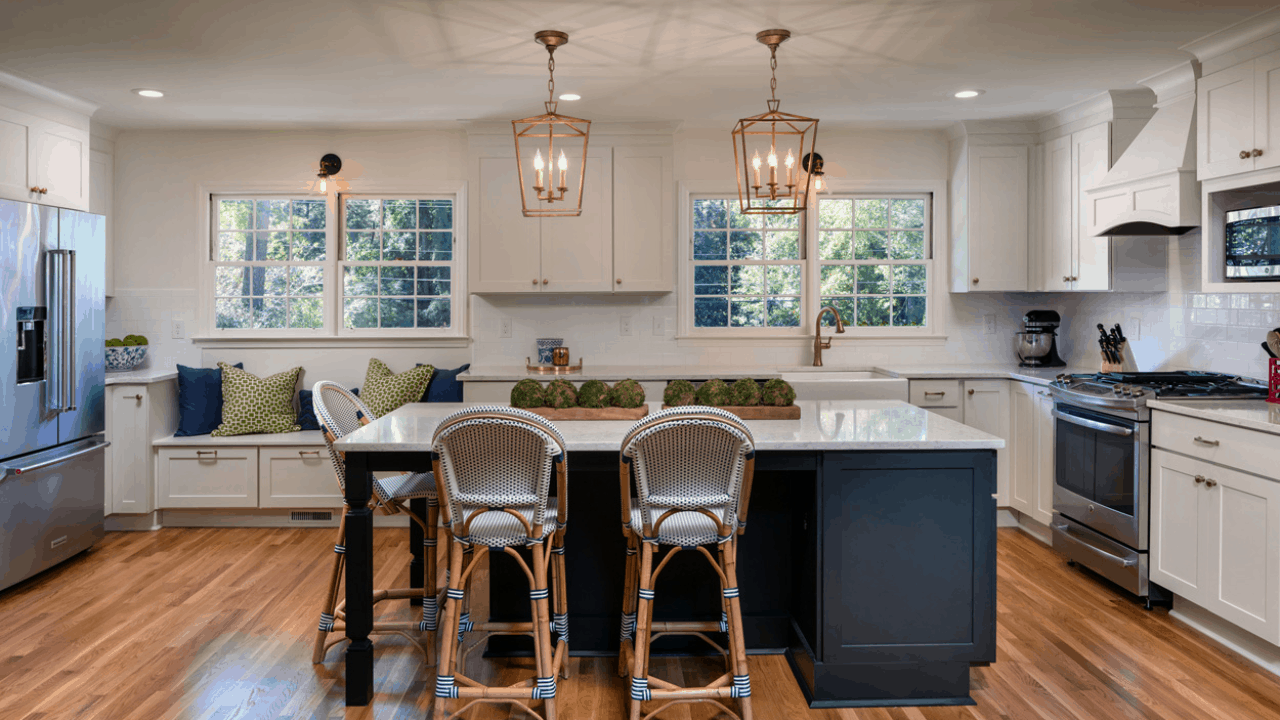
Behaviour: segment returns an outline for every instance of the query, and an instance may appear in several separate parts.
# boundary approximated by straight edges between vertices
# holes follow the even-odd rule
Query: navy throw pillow
[[[223,404],[221,370],[217,368],[192,368],[178,364],[177,368],[178,372],[178,396],[179,418],[175,436],[183,437],[209,434],[221,424]],[[243,369],[243,363],[236,363],[234,367]]]
[[[303,431],[310,430],[324,430],[315,413],[312,390],[303,389],[299,391],[299,409],[297,417],[297,423]],[[351,388],[352,394],[358,396],[359,388]]]
[[[457,380],[457,375],[469,369],[469,363],[452,370],[437,368],[420,402],[463,402],[463,383]]]

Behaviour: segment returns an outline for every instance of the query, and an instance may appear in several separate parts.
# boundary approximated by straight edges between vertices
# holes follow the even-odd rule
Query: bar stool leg
[[[450,563],[448,587],[444,606],[443,623],[438,626],[446,630],[440,634],[440,653],[437,665],[437,674],[434,704],[432,714],[433,720],[443,720],[446,716],[445,700],[458,697],[457,687],[454,681],[455,661],[455,652],[457,648],[457,633],[450,629],[456,628],[465,592],[462,588],[463,564],[463,548],[461,543],[454,541],[450,545],[449,559]]]
[[[634,645],[635,646],[630,683],[630,720],[640,720],[642,703],[650,699],[650,691],[648,687],[648,669],[649,641],[653,596],[651,573],[655,545],[641,541],[639,570],[637,578],[638,584],[637,622]]]
[[[344,509],[339,526],[334,548],[335,554],[331,576],[327,589],[320,619],[313,652],[313,664],[323,663],[325,644],[326,640],[334,625],[334,613],[337,601],[345,554],[345,533],[346,515]]]
[[[737,537],[736,536],[721,545],[720,554],[724,573],[729,586],[722,592],[729,603],[729,613],[730,650],[733,667],[733,693],[741,702],[742,720],[753,720],[753,716],[750,696],[751,692],[748,663],[746,655],[736,568]]]
[[[554,620],[560,643],[564,645],[560,675],[563,679],[568,679],[570,675],[567,586],[565,569],[566,565],[564,539],[564,532],[562,528],[554,534],[552,550],[553,555],[551,571],[554,588],[555,612]],[[558,646],[555,652],[560,652]]]
[[[624,582],[624,593],[622,607],[619,659],[617,672],[619,677],[627,677],[630,661],[635,652],[634,637],[636,626],[637,578],[639,571],[639,540],[635,533],[628,529],[625,533],[627,543]]]
[[[423,539],[424,567],[424,575],[422,605],[422,619],[419,627],[426,635],[428,657],[435,657],[435,646],[438,633],[439,610],[437,597],[439,593],[438,563],[439,545],[439,507],[436,499],[428,499],[425,520],[426,527]]]

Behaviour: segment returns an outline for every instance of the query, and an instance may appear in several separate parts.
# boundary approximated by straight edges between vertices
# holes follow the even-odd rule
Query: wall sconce
[[[804,172],[814,180],[810,188],[810,192],[814,194],[826,191],[830,188],[825,180],[824,161],[822,156],[814,151],[803,156],[801,162],[801,166]]]
[[[327,193],[327,180],[338,173],[342,167],[342,161],[340,157],[335,154],[330,153],[324,155],[320,160],[319,166],[320,171],[316,176],[320,178],[319,191],[322,193]]]

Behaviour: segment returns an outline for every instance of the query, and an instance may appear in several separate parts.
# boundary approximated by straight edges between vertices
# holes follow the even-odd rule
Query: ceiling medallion
[[[776,98],[776,52],[779,45],[790,38],[790,31],[782,29],[773,29],[759,32],[755,39],[771,49],[771,97],[767,102],[768,112],[739,120],[732,132],[741,210],[742,214],[796,214],[805,210],[814,173],[799,167],[799,159],[813,152],[819,120],[779,111],[780,100]],[[765,165],[767,174],[761,175]]]
[[[545,114],[512,121],[523,213],[527,217],[580,216],[590,125],[591,121],[558,114],[554,88],[555,50],[569,41],[568,33],[545,29],[535,34],[535,40],[545,46],[548,52],[549,98],[545,103]],[[525,161],[530,161],[534,173],[533,182],[526,186]],[[557,138],[564,144],[556,157]],[[529,149],[535,149],[532,159],[526,157]],[[575,151],[571,159],[566,153],[566,148]],[[544,144],[547,151],[545,163],[542,152]],[[569,173],[570,166],[576,166],[576,172]]]

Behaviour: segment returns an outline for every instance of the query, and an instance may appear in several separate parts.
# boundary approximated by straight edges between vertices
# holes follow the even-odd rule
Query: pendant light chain
[[[547,47],[549,55],[548,65],[549,77],[548,85],[549,93],[549,102],[554,102],[554,71],[555,67],[554,56],[554,46],[549,46]]]
[[[771,67],[771,80],[770,84],[771,92],[771,99],[776,100],[776,72],[777,64],[776,55],[777,45],[771,45],[771,59],[770,63]]]

